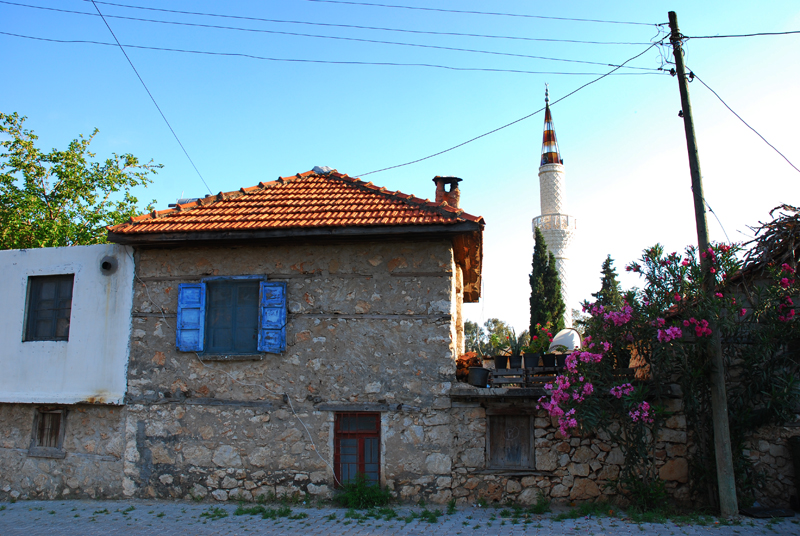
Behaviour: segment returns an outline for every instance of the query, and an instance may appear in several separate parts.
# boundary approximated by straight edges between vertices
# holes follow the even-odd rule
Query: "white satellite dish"
[[[582,345],[581,337],[578,331],[572,328],[565,328],[558,332],[553,339],[549,347],[549,351],[553,351],[554,348],[561,346],[566,347],[569,352],[575,349],[579,349]]]

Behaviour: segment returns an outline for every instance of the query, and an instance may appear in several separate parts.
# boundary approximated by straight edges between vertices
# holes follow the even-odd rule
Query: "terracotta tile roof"
[[[120,235],[134,235],[158,233],[181,233],[225,231],[243,231],[335,227],[359,227],[422,225],[443,225],[471,222],[484,224],[483,218],[471,215],[459,209],[374,185],[333,171],[326,173],[307,172],[231,192],[210,196],[172,208],[132,218],[127,222],[109,228],[109,232]]]

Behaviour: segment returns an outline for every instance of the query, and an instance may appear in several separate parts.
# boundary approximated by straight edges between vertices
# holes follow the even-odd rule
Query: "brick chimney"
[[[452,176],[435,176],[432,181],[436,184],[436,192],[435,199],[436,203],[445,202],[451,207],[455,208],[459,208],[460,191],[457,184],[463,180]]]

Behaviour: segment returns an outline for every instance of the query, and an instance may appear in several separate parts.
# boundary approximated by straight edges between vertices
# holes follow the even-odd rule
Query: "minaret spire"
[[[549,89],[546,83],[545,98],[546,106],[542,150],[542,156],[540,165],[551,164],[563,164],[563,160],[560,155],[552,117],[549,105]]]
[[[541,160],[539,171],[540,189],[540,215],[533,219],[533,228],[540,228],[548,248],[554,254],[561,284],[562,298],[566,306],[565,319],[565,326],[572,327],[571,306],[569,299],[569,265],[568,250],[576,229],[576,219],[566,213],[566,196],[565,173],[557,142],[549,105],[549,89],[546,84],[545,99],[545,121]]]

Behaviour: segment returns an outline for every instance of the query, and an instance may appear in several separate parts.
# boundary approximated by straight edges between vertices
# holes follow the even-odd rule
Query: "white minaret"
[[[545,101],[546,107],[541,162],[539,170],[541,214],[533,219],[533,229],[540,227],[549,251],[554,254],[561,284],[562,298],[566,306],[564,321],[566,327],[572,327],[572,316],[569,298],[569,288],[568,249],[576,229],[576,221],[574,217],[566,214],[566,200],[565,173],[557,142],[549,105],[549,93],[546,87]]]

